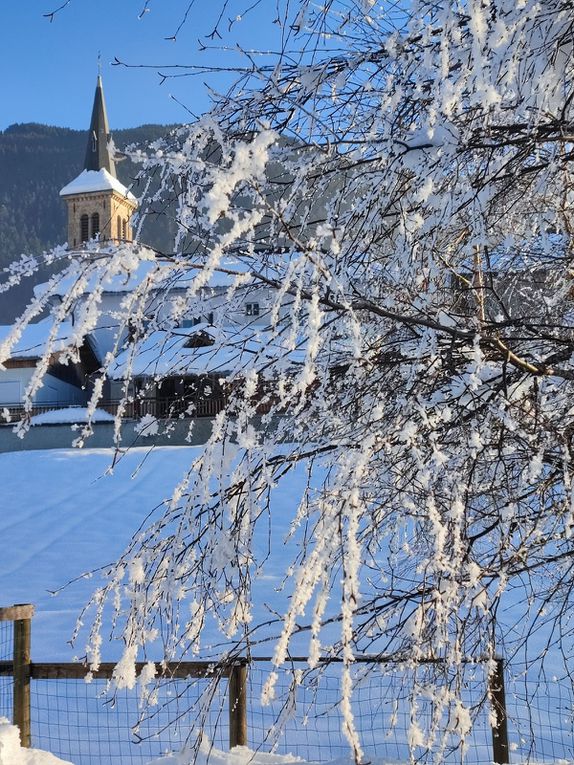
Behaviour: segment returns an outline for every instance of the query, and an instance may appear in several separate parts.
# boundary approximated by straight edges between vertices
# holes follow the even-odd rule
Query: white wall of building
[[[44,378],[42,386],[33,398],[34,403],[41,404],[55,404],[68,405],[85,404],[87,400],[86,392],[47,373]],[[23,367],[4,370],[0,372],[0,406],[21,403],[26,389],[35,371],[33,367]]]

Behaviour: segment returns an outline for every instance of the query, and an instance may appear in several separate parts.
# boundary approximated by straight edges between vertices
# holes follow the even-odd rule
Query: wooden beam
[[[489,693],[494,714],[495,714],[495,720],[492,725],[493,762],[499,765],[504,765],[510,762],[509,757],[509,749],[507,715],[505,695],[504,672],[504,663],[502,658],[495,659],[495,669],[489,677]]]
[[[15,621],[25,619],[31,619],[34,614],[34,605],[30,604],[19,604],[14,606],[0,608],[0,621]]]
[[[216,676],[228,677],[231,667],[207,662],[173,662],[163,666],[159,661],[156,665],[158,677],[167,679],[174,678],[184,679],[189,678],[208,678]],[[35,662],[30,665],[30,671],[32,679],[84,679],[90,671],[88,666],[78,663],[39,663]],[[94,679],[111,679],[116,666],[115,662],[100,663],[100,668],[92,673]],[[136,662],[136,672],[138,676],[146,665],[145,662]],[[0,674],[3,674],[2,662],[0,664]]]
[[[237,746],[247,746],[247,667],[246,663],[233,665],[229,675],[228,684],[229,728],[229,747],[232,749]]]
[[[30,676],[31,624],[31,618],[25,618],[14,621],[14,637],[13,670],[14,685],[13,692],[13,723],[18,726],[20,733],[21,746],[27,748],[31,747],[31,737],[30,686]]]
[[[190,678],[207,678],[215,676],[228,677],[232,670],[232,666],[213,663],[212,662],[172,662],[163,667],[158,661],[157,666],[158,677],[183,679]],[[29,664],[30,678],[35,679],[84,679],[90,670],[87,666],[79,663],[51,662],[33,662]],[[116,664],[112,662],[101,663],[99,671],[93,673],[94,679],[111,679]],[[0,676],[12,676],[14,672],[14,665],[12,661],[0,661]],[[136,662],[136,671],[139,676],[146,663],[143,662]]]

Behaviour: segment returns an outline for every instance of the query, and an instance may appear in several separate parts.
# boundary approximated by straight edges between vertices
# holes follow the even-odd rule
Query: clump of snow
[[[200,746],[200,750],[196,753],[194,749],[186,749],[178,753],[171,753],[150,762],[146,765],[287,765],[293,763],[299,763],[303,765],[307,765],[307,761],[290,754],[284,755],[254,751],[244,746],[238,746],[227,752],[212,748],[209,743],[204,741]],[[404,762],[395,761],[379,758],[369,758],[370,765],[405,765]],[[342,757],[322,765],[354,765],[354,759],[350,755],[348,758]],[[557,760],[553,763],[547,763],[537,762],[536,765],[570,765],[566,760]]]
[[[302,759],[293,755],[281,755],[254,751],[244,746],[234,747],[229,753],[210,746],[209,742],[203,740],[198,753],[192,748],[176,753],[172,753],[152,761],[147,765],[286,765],[292,763],[305,763]]]
[[[69,407],[65,408],[52,410],[36,415],[31,418],[31,425],[57,424],[70,423],[82,423],[87,421],[88,417],[88,409],[85,407]],[[96,409],[91,416],[91,422],[114,422],[114,416],[102,409]]]
[[[144,437],[155,435],[158,433],[159,427],[159,422],[152,414],[146,414],[141,419],[134,427],[134,430],[140,435]]]
[[[20,736],[18,728],[10,723],[6,718],[0,718],[0,765],[73,765],[69,761],[65,761],[56,757],[51,753],[40,750],[23,748],[20,743]]]

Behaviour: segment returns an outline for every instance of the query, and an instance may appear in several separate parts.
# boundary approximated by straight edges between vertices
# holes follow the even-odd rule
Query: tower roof
[[[95,171],[106,169],[115,179],[116,175],[115,165],[110,145],[110,134],[106,110],[101,76],[98,75],[95,93],[88,139],[84,164],[84,170]]]

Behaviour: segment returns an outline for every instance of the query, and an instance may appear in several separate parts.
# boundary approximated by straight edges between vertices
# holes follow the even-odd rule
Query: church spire
[[[101,76],[98,75],[88,142],[83,170],[79,176],[65,186],[60,192],[60,196],[66,201],[68,208],[68,244],[70,248],[82,247],[91,240],[125,242],[133,241],[130,219],[137,206],[137,199],[117,178],[102,86]]]
[[[101,75],[98,75],[88,139],[84,164],[84,169],[97,171],[105,168],[115,179],[116,175],[115,165],[109,142],[110,134],[103,91]]]

